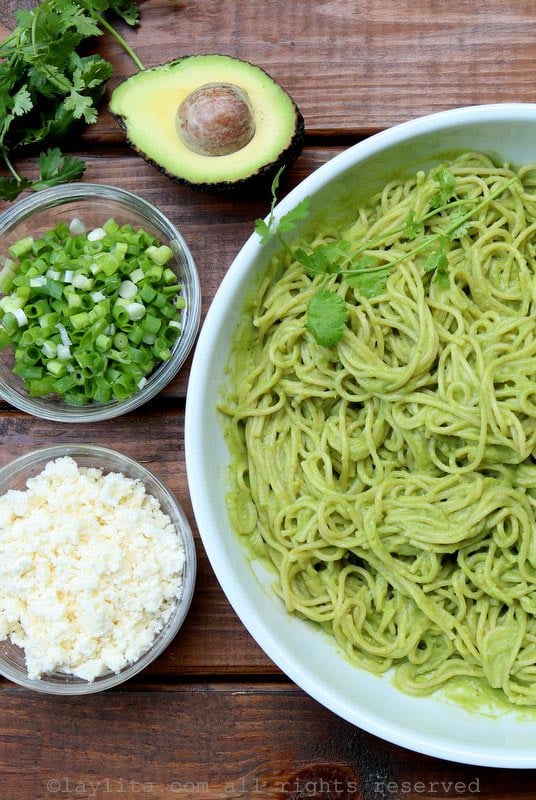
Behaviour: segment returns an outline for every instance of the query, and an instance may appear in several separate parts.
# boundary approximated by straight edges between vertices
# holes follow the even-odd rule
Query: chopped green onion
[[[138,284],[139,282],[143,280],[145,274],[144,271],[140,268],[133,270],[130,274],[130,279],[134,284]]]
[[[173,252],[170,247],[166,245],[163,245],[159,247],[152,246],[148,247],[145,251],[149,258],[157,264],[162,266],[168,262],[173,256]]]
[[[15,364],[12,370],[22,378],[30,395],[36,398],[58,393],[67,404],[82,405],[126,398],[142,388],[159,361],[168,360],[181,331],[180,309],[184,304],[176,273],[167,264],[174,255],[171,248],[158,242],[152,235],[131,225],[119,225],[112,219],[86,233],[85,224],[75,217],[69,224],[61,223],[37,240],[27,237],[11,245],[0,274],[0,349],[12,344]]]
[[[134,302],[128,305],[126,309],[129,319],[134,321],[138,321],[142,319],[146,313],[146,309],[143,304]]]
[[[86,290],[91,290],[94,284],[94,280],[81,273],[76,273],[73,277],[71,282],[73,287],[77,289]]]
[[[98,241],[105,238],[106,234],[106,230],[102,228],[97,228],[90,231],[87,235],[87,241],[92,242]]]
[[[124,280],[120,285],[118,294],[121,298],[130,299],[134,298],[138,292],[136,284],[129,280]]]
[[[13,314],[17,322],[19,328],[28,325],[28,319],[23,309],[22,308],[18,308],[13,311]]]
[[[51,359],[47,364],[47,369],[50,373],[56,377],[61,377],[66,374],[67,370],[64,363],[58,359]]]
[[[13,259],[19,259],[23,256],[30,252],[34,243],[33,237],[29,236],[13,244],[12,246],[7,249],[9,253]]]
[[[32,288],[36,288],[46,286],[47,282],[46,278],[43,276],[39,276],[37,277],[31,278],[29,282],[29,286]]]
[[[84,234],[87,229],[83,222],[79,219],[74,217],[69,225],[69,229],[70,233],[74,236]]]
[[[4,262],[4,266],[0,272],[0,292],[7,293],[11,288],[16,274],[14,261],[6,258]]]

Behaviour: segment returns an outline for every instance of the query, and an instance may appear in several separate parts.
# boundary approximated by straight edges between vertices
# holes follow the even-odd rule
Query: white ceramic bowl
[[[269,590],[273,576],[263,574],[254,563],[248,568],[246,555],[228,521],[225,504],[226,474],[229,456],[216,403],[225,380],[224,370],[228,359],[230,342],[240,316],[243,302],[254,276],[266,267],[273,246],[261,246],[258,236],[253,234],[243,247],[225,277],[209,311],[199,340],[190,377],[186,415],[186,456],[189,485],[199,530],[212,566],[232,606],[257,642],[279,667],[305,691],[340,716],[375,735],[418,752],[465,763],[503,767],[536,768],[536,725],[513,711],[493,717],[466,711],[438,695],[427,698],[408,697],[394,688],[389,675],[380,678],[352,666],[339,655],[334,644],[319,630],[287,614],[278,598]],[[361,142],[325,164],[293,190],[277,207],[276,219],[290,210],[303,198],[311,195],[312,211],[333,206],[348,197],[365,199],[395,175],[431,166],[451,151],[477,150],[506,159],[517,165],[536,161],[536,105],[506,104],[464,108],[443,112],[407,122]]]

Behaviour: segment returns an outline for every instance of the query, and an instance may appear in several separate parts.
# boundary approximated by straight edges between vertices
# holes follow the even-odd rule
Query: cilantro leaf
[[[92,98],[81,94],[74,89],[72,89],[69,95],[65,100],[63,104],[64,108],[70,111],[75,119],[84,118],[85,122],[92,123],[96,121],[97,117],[97,111],[93,106],[93,102]]]
[[[82,176],[85,170],[85,164],[83,160],[69,155],[63,156],[58,148],[53,148],[41,153],[39,157],[39,165],[40,179],[32,184],[32,189],[37,190],[51,187],[66,182],[78,179]]]
[[[13,178],[0,177],[0,198],[9,201],[14,200],[22,191],[30,186],[31,182],[24,177],[19,180],[13,177]]]
[[[111,9],[128,24],[132,26],[136,24],[139,20],[140,13],[138,8],[134,2],[123,2],[113,3],[110,3]]]
[[[454,225],[459,218],[459,224],[451,231],[450,235],[450,239],[454,241],[460,239],[466,235],[471,225],[471,220],[465,219],[464,213],[460,212],[457,217],[453,217],[452,224]]]
[[[296,259],[301,262],[310,278],[320,274],[334,274],[341,271],[340,260],[345,257],[351,245],[345,240],[332,243],[325,243],[317,246],[309,252],[300,247],[295,252]]]
[[[299,221],[306,219],[310,211],[310,198],[306,197],[292,209],[280,219],[277,228],[277,232],[280,234],[294,230]]]
[[[448,260],[446,254],[441,250],[431,253],[428,257],[423,268],[425,272],[435,272],[435,276],[434,276],[441,288],[447,288],[450,284],[450,279],[448,269]]]
[[[139,10],[136,5],[132,0],[87,0],[87,5],[98,13],[108,11],[112,11],[130,25],[135,25],[139,19]]]
[[[259,218],[255,220],[255,231],[260,237],[263,244],[269,239],[271,232],[269,225],[264,220]]]
[[[350,271],[346,276],[347,283],[353,288],[357,289],[362,296],[369,299],[377,296],[381,294],[385,291],[387,280],[390,274],[390,266],[387,265],[381,269],[372,271],[370,268],[377,264],[377,259],[370,257],[365,257],[353,264],[353,269],[360,270],[353,273]]]
[[[14,16],[18,27],[25,29],[31,29],[33,23],[33,19],[34,15],[31,11],[24,9],[14,10]]]
[[[261,242],[264,243],[268,240],[272,231],[273,223],[273,214],[277,200],[277,188],[278,190],[281,175],[284,170],[284,165],[277,172],[273,179],[271,186],[271,196],[272,198],[268,218],[268,222],[260,218],[255,220],[255,230],[261,238]]]
[[[28,112],[32,109],[33,105],[32,99],[26,85],[23,85],[12,98],[12,114],[15,116],[21,116]]]
[[[85,89],[91,89],[101,85],[113,74],[113,68],[111,64],[97,55],[88,56],[83,58],[79,57],[77,53],[73,53],[71,61],[75,67],[73,74],[73,85],[77,91],[81,91]]]
[[[423,229],[425,224],[420,220],[415,220],[415,213],[413,210],[408,213],[403,234],[406,239],[410,241],[414,240]]]
[[[53,176],[60,168],[62,163],[62,154],[60,149],[56,147],[57,148],[50,148],[45,152],[41,152],[39,159],[39,166],[40,176],[42,180],[47,180]]]
[[[263,219],[255,219],[255,233],[258,233],[261,238],[261,242],[264,244],[269,240],[271,231],[270,228]]]
[[[81,37],[85,37],[101,36],[101,31],[97,23],[92,17],[87,15],[84,9],[76,2],[67,2],[63,0],[61,12],[66,26],[74,29]]]
[[[439,266],[435,273],[435,279],[440,287],[444,289],[448,288],[450,285],[450,277],[447,266],[443,267]]]
[[[441,251],[437,251],[430,254],[427,259],[425,263],[423,268],[425,272],[435,271],[439,268],[445,269],[448,265],[448,261],[446,255]]]
[[[446,205],[455,194],[456,178],[447,168],[440,168],[433,176],[434,181],[439,185],[439,190],[432,198],[430,202],[431,209]]]
[[[326,347],[332,347],[341,340],[348,317],[348,308],[343,298],[335,292],[328,290],[319,290],[310,300],[307,306],[307,317],[306,328],[311,331],[316,342],[320,345]]]
[[[266,242],[272,233],[280,237],[282,233],[288,232],[294,230],[298,222],[304,219],[308,216],[309,212],[310,199],[307,197],[299,203],[279,220],[274,230],[274,211],[277,200],[277,192],[281,175],[285,167],[281,167],[276,174],[271,185],[271,192],[272,198],[268,220],[257,219],[255,222],[255,230],[261,238],[262,243]]]

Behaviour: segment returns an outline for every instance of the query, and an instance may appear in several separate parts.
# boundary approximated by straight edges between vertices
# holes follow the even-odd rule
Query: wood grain
[[[242,0],[232,3],[215,0],[191,0],[175,5],[166,0],[151,0],[142,6],[143,22],[136,31],[125,32],[147,67],[189,54],[220,52],[248,60],[263,67],[291,93],[304,115],[308,135],[321,136],[336,133],[366,135],[412,117],[456,106],[493,102],[519,101],[530,102],[535,98],[532,78],[536,72],[536,46],[533,33],[536,20],[536,8],[532,0],[474,2],[468,0],[446,3],[441,0],[360,0],[297,0],[267,4],[264,0]],[[116,75],[110,87],[135,70],[130,61],[108,37],[101,50],[116,65]],[[107,138],[121,139],[115,124],[106,114],[100,129],[89,129],[87,141],[94,136],[98,145],[104,132]]]
[[[532,0],[489,0],[485,4],[464,0],[446,4],[443,0],[361,0],[295,0],[291,3],[280,0],[267,5],[265,0],[237,0],[233,3],[216,0],[187,0],[178,4],[169,0],[150,0],[142,5],[142,23],[135,31],[122,24],[118,26],[147,67],[189,54],[219,52],[249,60],[265,68],[292,94],[304,114],[308,135],[319,136],[336,133],[364,135],[418,115],[457,106],[491,102],[534,101],[533,77],[536,72],[536,45],[534,39],[536,8]],[[109,88],[135,71],[134,65],[109,35],[99,40],[97,49],[114,64],[116,71]],[[105,112],[99,125],[88,128],[83,141],[99,146],[103,140],[122,142],[122,135],[112,118]],[[6,34],[12,23],[13,0],[3,0],[4,12],[0,35]]]
[[[1,691],[0,770],[2,777],[2,800],[73,798],[129,800],[136,798],[207,800],[378,800],[417,800],[422,797],[521,800],[532,797],[533,773],[514,773],[453,764],[421,756],[387,744],[345,723],[295,688],[273,684],[250,685],[238,683],[179,685],[161,690],[114,691],[82,699],[35,696],[8,686]]]
[[[84,699],[45,697],[0,681],[0,800],[113,799],[264,800],[416,800],[421,797],[526,800],[534,795],[533,772],[494,771],[456,765],[404,751],[364,733],[333,716],[286,681],[244,630],[217,584],[196,533],[200,569],[194,603],[182,631],[163,656],[135,680],[120,689]],[[148,67],[191,53],[223,52],[264,66],[293,96],[305,116],[308,147],[284,181],[281,194],[352,141],[412,117],[446,108],[475,103],[534,100],[536,6],[532,0],[474,2],[470,0],[359,0],[226,0],[148,0],[142,4],[143,22],[136,30],[118,26]],[[242,198],[205,196],[175,185],[126,149],[121,131],[103,106],[98,123],[66,142],[66,147],[87,157],[87,179],[125,187],[156,203],[183,231],[198,264],[203,290],[203,314],[256,217],[265,214],[270,203],[266,192]],[[184,400],[189,363],[164,394],[135,414],[97,425],[69,426],[43,422],[0,407],[0,464],[35,446],[77,440],[105,444],[146,462],[175,492],[195,528],[186,482],[183,447]],[[110,35],[93,43],[116,69],[107,92],[135,69]],[[13,10],[31,5],[33,0],[0,0],[0,37],[11,29]]]

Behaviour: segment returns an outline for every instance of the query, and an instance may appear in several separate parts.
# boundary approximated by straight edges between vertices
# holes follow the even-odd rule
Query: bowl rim
[[[184,258],[185,283],[189,284],[192,301],[185,310],[186,323],[182,327],[181,334],[173,346],[171,360],[162,363],[155,373],[149,377],[145,386],[126,399],[93,406],[70,406],[59,403],[47,406],[38,402],[11,389],[7,382],[0,378],[0,397],[19,410],[50,421],[80,423],[110,419],[129,413],[152,399],[172,381],[186,361],[195,342],[201,319],[201,285],[196,262],[181,232],[175,223],[154,204],[131,191],[107,184],[88,182],[72,182],[42,190],[26,196],[0,213],[0,238],[7,227],[16,223],[19,218],[28,219],[34,213],[48,207],[79,200],[97,199],[116,201],[132,207],[151,224],[165,232],[166,239],[180,250]]]
[[[173,523],[183,543],[185,558],[182,580],[182,591],[168,623],[157,636],[150,648],[134,663],[125,667],[118,673],[112,673],[92,682],[74,683],[52,683],[45,678],[30,679],[17,669],[5,664],[0,654],[0,675],[25,688],[41,693],[53,695],[76,696],[98,693],[120,685],[133,677],[150,665],[171,643],[184,623],[191,605],[195,588],[197,569],[197,558],[192,528],[181,504],[162,480],[144,464],[112,448],[96,445],[71,442],[33,449],[15,458],[0,468],[0,495],[4,493],[1,484],[16,472],[32,466],[43,468],[49,461],[66,456],[71,456],[76,460],[76,455],[106,457],[117,463],[117,471],[133,470],[142,474],[141,480],[146,487],[146,478],[155,484],[173,510]],[[105,472],[111,472],[112,468],[98,466],[98,460],[95,466]]]
[[[203,468],[201,432],[206,425],[206,411],[197,399],[203,397],[209,376],[207,369],[230,298],[235,294],[263,247],[258,234],[252,233],[231,264],[208,310],[194,353],[186,402],[185,431],[185,452],[189,488],[196,522],[208,559],[229,602],[246,628],[263,650],[281,670],[309,695],[343,719],[389,742],[426,755],[466,764],[508,768],[535,768],[536,752],[529,754],[505,754],[498,745],[476,744],[471,749],[452,738],[449,745],[427,737],[426,731],[419,736],[378,715],[341,702],[332,688],[293,659],[275,633],[259,619],[243,588],[233,581],[222,537],[204,498],[200,480],[196,480]],[[456,126],[466,127],[472,123],[482,124],[502,120],[516,122],[536,121],[536,103],[499,103],[459,107],[419,117],[396,125],[355,144],[322,165],[302,181],[275,207],[274,218],[276,222],[300,201],[335,180],[350,167],[356,167],[370,157],[392,145],[399,145],[417,135],[422,136]],[[245,562],[246,558],[237,539],[236,548]]]

